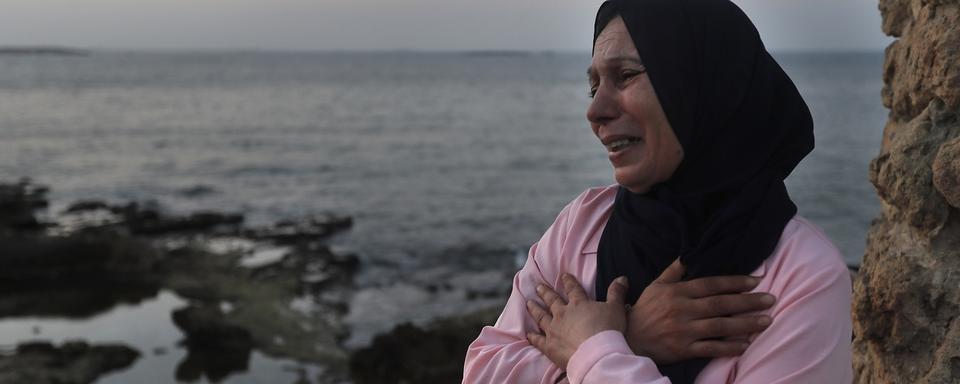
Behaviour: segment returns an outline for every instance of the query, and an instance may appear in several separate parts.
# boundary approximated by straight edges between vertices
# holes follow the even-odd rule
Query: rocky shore
[[[12,354],[6,355],[0,354],[0,383],[9,384],[38,383],[91,383],[101,374],[126,368],[139,357],[139,352],[126,346],[118,345],[89,345],[83,342],[69,342],[57,347],[49,343],[35,342],[19,344]]]
[[[355,291],[354,277],[361,265],[357,255],[332,251],[327,240],[336,233],[351,228],[352,218],[332,214],[314,215],[258,227],[245,226],[243,214],[211,211],[172,215],[155,202],[112,203],[103,201],[77,201],[58,212],[48,212],[47,187],[25,180],[0,184],[0,318],[46,317],[83,319],[102,313],[120,304],[136,304],[155,297],[162,291],[171,291],[188,303],[168,315],[183,336],[180,345],[188,352],[176,368],[175,377],[182,381],[208,380],[215,383],[248,369],[254,350],[267,356],[298,361],[320,367],[319,383],[458,382],[466,347],[484,325],[494,322],[508,285],[488,273],[470,277],[426,271],[410,278],[414,284],[423,279],[423,291],[432,296],[455,291],[448,279],[464,280],[463,298],[495,304],[418,326],[405,323],[375,338],[371,345],[352,351],[343,345],[351,330],[345,323]],[[142,352],[120,345],[91,346],[80,340],[59,346],[32,340],[0,355],[0,383],[91,383],[101,375],[130,367]]]
[[[68,318],[85,318],[122,303],[136,303],[156,296],[161,289],[172,291],[190,303],[171,314],[174,323],[183,333],[188,356],[180,365],[176,377],[190,381],[203,376],[215,382],[235,371],[245,370],[251,350],[329,367],[332,372],[346,365],[348,354],[338,344],[348,333],[342,322],[357,262],[356,255],[334,253],[323,243],[327,237],[351,226],[351,218],[329,215],[282,221],[267,227],[245,228],[241,214],[210,212],[175,215],[165,213],[155,204],[124,203],[116,205],[98,201],[80,201],[44,220],[34,213],[48,205],[45,196],[49,188],[25,181],[0,186],[0,272],[0,317],[52,316]],[[38,374],[35,382],[89,382],[95,371],[69,380]],[[38,348],[18,348],[8,359],[25,359]],[[116,369],[116,365],[79,364],[91,370],[103,368]],[[57,358],[68,360],[83,354],[61,353]]]
[[[355,351],[351,357],[350,368],[355,384],[443,383],[459,383],[462,379],[463,361],[467,347],[475,338],[483,326],[494,324],[502,308],[492,307],[464,315],[440,319],[424,327],[419,327],[409,324],[401,324],[388,333],[377,336],[371,346]]]

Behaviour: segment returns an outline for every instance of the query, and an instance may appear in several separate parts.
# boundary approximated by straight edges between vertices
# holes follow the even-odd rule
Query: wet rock
[[[0,297],[0,318],[7,317],[57,317],[75,319],[84,319],[103,313],[116,306],[122,304],[133,305],[157,296],[160,286],[138,285],[125,286],[106,283],[98,285],[85,285],[61,283],[49,286],[17,287],[4,290]]]
[[[887,48],[884,75],[883,102],[892,111],[884,132],[881,152],[870,166],[870,177],[881,199],[881,215],[872,223],[867,240],[867,248],[854,284],[854,367],[856,383],[960,383],[960,323],[954,321],[960,313],[960,222],[957,158],[960,135],[960,24],[960,4],[956,1],[924,0],[880,0],[885,32],[900,39]]]
[[[219,228],[235,229],[244,221],[243,215],[214,212],[198,212],[185,216],[169,216],[162,214],[158,209],[141,208],[136,204],[130,204],[122,209],[125,224],[134,235],[157,235],[182,232],[212,231]]]
[[[438,320],[426,327],[417,327],[408,323],[397,326],[391,332],[377,336],[369,347],[358,350],[351,355],[350,370],[356,384],[377,383],[389,384],[396,383],[454,383],[462,381],[463,360],[468,346],[476,337],[483,326],[493,324],[500,313],[500,307],[493,307],[472,313]]]
[[[169,290],[190,301],[191,305],[172,314],[175,323],[184,333],[188,355],[177,368],[177,378],[189,381],[203,377],[216,382],[234,372],[246,370],[250,353],[255,349],[271,357],[293,359],[323,366],[328,376],[334,377],[345,368],[347,354],[340,343],[348,333],[342,321],[352,289],[352,279],[359,262],[355,255],[334,253],[324,242],[332,233],[350,227],[350,218],[330,215],[283,222],[261,229],[243,229],[243,216],[209,211],[177,216],[165,212],[154,202],[117,205],[92,200],[78,202],[54,217],[45,230],[26,233],[0,231],[0,316],[42,316],[81,317],[94,315],[120,303],[133,303],[157,295],[160,290]],[[258,256],[257,250],[282,250],[268,260],[249,260]]]
[[[0,183],[0,234],[6,229],[19,231],[43,229],[44,225],[35,217],[35,210],[47,207],[48,203],[46,196],[49,188],[34,183],[28,179],[23,179],[15,183]]]
[[[217,308],[202,306],[190,306],[172,312],[173,323],[186,334],[185,344],[192,348],[250,350],[253,345],[252,337],[246,329],[225,322],[223,313]]]
[[[63,237],[13,236],[0,239],[0,284],[49,284],[67,280],[77,283],[104,281],[116,283],[154,281],[150,275],[158,270],[163,256],[144,242],[131,238],[119,236],[85,236]]]
[[[174,376],[180,382],[195,382],[203,378],[210,382],[217,383],[222,381],[232,374],[245,372],[249,369],[250,349],[219,349],[193,348],[188,350],[187,356],[178,364]]]
[[[177,379],[183,381],[195,381],[205,376],[208,381],[217,382],[221,381],[232,373],[243,372],[248,369],[250,355],[254,344],[250,332],[245,328],[230,324],[218,308],[194,305],[174,311],[172,315],[174,324],[185,333],[186,338],[182,344],[188,348],[188,354],[179,364],[175,374]]]
[[[129,367],[141,355],[135,350],[123,345],[90,345],[84,342],[66,342],[58,347],[46,342],[25,343],[18,345],[15,352],[9,355],[0,355],[0,384],[84,384],[93,382],[106,373]]]
[[[60,237],[22,236],[0,237],[0,317],[15,316],[61,316],[75,318],[87,317],[106,310],[119,303],[136,303],[156,295],[159,290],[163,272],[160,267],[161,255],[154,251],[146,244],[134,239],[110,236],[100,237],[77,236],[64,238]]]
[[[201,184],[179,189],[175,192],[181,196],[191,198],[196,198],[218,193],[217,189],[211,186]]]
[[[72,213],[85,212],[99,210],[110,210],[112,207],[105,202],[100,200],[81,200],[70,204],[66,210],[67,213]]]
[[[301,279],[307,266],[318,253],[307,251],[305,247],[293,247],[283,262],[256,269],[249,269],[239,265],[238,260],[243,255],[210,257],[207,253],[189,247],[169,260],[167,266],[173,271],[164,282],[164,286],[183,297],[194,301],[193,305],[208,308],[199,313],[209,315],[211,326],[233,331],[241,329],[247,332],[254,348],[270,356],[289,358],[332,366],[343,365],[346,355],[338,343],[346,333],[346,328],[340,319],[342,315],[333,304],[338,301],[326,302],[305,295],[313,294]],[[336,283],[329,283],[322,292],[324,296],[346,299],[352,284],[352,274],[343,273]],[[308,302],[308,310],[294,306],[293,302]],[[222,302],[230,302],[228,311],[221,310]],[[189,328],[184,333],[190,334]]]
[[[348,228],[352,226],[352,218],[345,216],[339,216],[331,214],[310,216],[296,220],[287,220],[278,222],[271,226],[263,228],[257,228],[246,231],[246,236],[257,239],[274,241],[283,244],[288,244],[319,239],[327,237],[337,232]]]

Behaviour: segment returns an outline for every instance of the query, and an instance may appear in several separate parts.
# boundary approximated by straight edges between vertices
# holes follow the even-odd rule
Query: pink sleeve
[[[538,350],[529,344],[525,334],[538,329],[533,318],[528,314],[525,303],[528,298],[540,301],[534,289],[539,282],[554,286],[551,282],[559,281],[560,269],[558,258],[569,223],[568,223],[572,203],[564,208],[540,240],[531,247],[525,264],[513,279],[513,288],[503,311],[495,325],[484,327],[475,341],[470,344],[465,358],[463,383],[534,383],[555,384],[563,372]]]
[[[570,359],[567,366],[569,380],[571,384],[592,383],[608,383],[613,384],[620,383],[643,384],[670,384],[670,380],[660,374],[654,362],[646,357],[634,355],[626,342],[623,334],[614,330],[607,330],[599,333],[584,341]]]
[[[848,383],[852,382],[850,305],[851,301],[851,281],[849,273],[838,252],[829,242],[812,231],[805,231],[785,242],[779,256],[782,262],[775,263],[758,290],[767,290],[779,298],[771,313],[773,322],[769,328],[755,337],[747,351],[742,355],[725,382],[745,384],[802,383]],[[607,331],[593,336],[580,346],[568,363],[568,377],[571,384],[616,383],[644,384],[649,383],[665,384],[671,382],[659,373],[653,361],[645,357],[633,355],[620,332]]]

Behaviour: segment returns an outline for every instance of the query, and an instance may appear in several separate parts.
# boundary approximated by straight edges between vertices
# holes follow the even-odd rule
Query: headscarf
[[[723,275],[747,275],[759,267],[775,248],[788,221],[796,214],[797,208],[788,195],[783,180],[814,147],[813,124],[810,112],[792,81],[767,52],[754,25],[742,11],[728,0],[609,0],[600,6],[595,24],[594,43],[604,27],[617,15],[622,17],[667,118],[684,151],[684,159],[669,179],[644,193],[633,193],[620,185],[598,247],[596,289],[598,300],[605,300],[607,288],[616,277],[626,275],[629,280],[628,303],[634,303],[645,288],[678,257],[687,270],[684,279]],[[692,383],[710,359],[693,359],[658,368],[675,383]]]

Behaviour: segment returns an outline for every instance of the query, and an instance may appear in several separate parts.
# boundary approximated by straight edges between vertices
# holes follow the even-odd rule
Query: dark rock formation
[[[331,377],[345,373],[347,354],[339,343],[348,334],[342,320],[358,263],[357,256],[333,253],[325,243],[327,237],[350,226],[350,217],[319,215],[299,220],[287,220],[265,228],[243,228],[243,216],[209,211],[182,215],[166,213],[157,203],[115,205],[100,201],[80,201],[69,206],[64,212],[52,214],[48,223],[40,223],[34,212],[46,206],[46,189],[25,181],[13,184],[0,184],[0,218],[9,218],[0,222],[0,316],[90,317],[121,303],[134,303],[156,296],[161,289],[172,291],[191,303],[172,314],[175,323],[184,333],[188,355],[176,370],[178,379],[192,381],[204,377],[216,383],[234,372],[245,371],[253,349],[276,358],[288,358],[324,366]],[[0,365],[0,377],[9,374],[26,375],[33,365],[20,369]]]
[[[156,207],[145,207],[135,203],[131,203],[124,206],[115,206],[108,208],[115,214],[121,215],[122,221],[132,234],[143,235],[160,235],[178,232],[201,231],[210,231],[222,227],[235,230],[244,220],[243,215],[214,212],[198,212],[183,216],[174,216],[166,215]]]
[[[334,233],[352,227],[352,218],[345,216],[327,215],[306,217],[298,220],[286,220],[278,222],[269,227],[253,229],[246,231],[246,236],[257,239],[270,240],[282,243],[289,244],[321,238],[327,237]]]
[[[232,373],[247,371],[250,354],[254,345],[250,332],[245,328],[228,323],[219,309],[203,306],[190,306],[173,312],[172,317],[175,325],[183,331],[187,337],[183,343],[188,347],[188,354],[178,366],[175,376],[180,381],[195,381],[205,376],[209,382],[219,382]]]
[[[500,307],[494,307],[462,316],[438,320],[426,327],[421,328],[407,323],[397,326],[389,333],[377,336],[371,346],[352,353],[350,367],[353,378],[357,384],[430,383],[457,383],[462,381],[463,361],[468,346],[476,337],[483,326],[492,325],[500,313]]]
[[[223,315],[219,309],[202,306],[190,306],[172,312],[173,323],[187,335],[186,344],[200,348],[219,349],[230,349],[249,350],[254,346],[250,333],[246,329],[226,323]]]
[[[0,183],[0,234],[11,230],[20,231],[42,229],[42,225],[33,213],[38,209],[47,207],[48,203],[46,196],[48,188],[44,186],[35,184],[28,179],[24,179],[16,183],[6,184]]]
[[[887,47],[884,74],[883,103],[892,112],[884,132],[881,152],[871,163],[870,177],[881,199],[882,211],[869,230],[867,248],[854,288],[854,365],[857,383],[960,383],[960,323],[955,322],[960,310],[960,147],[960,2],[953,0],[880,0],[884,32],[899,39]]]
[[[15,352],[9,355],[0,355],[0,384],[83,384],[92,383],[103,374],[129,367],[140,355],[137,351],[123,345],[89,345],[83,342],[68,342],[59,347],[43,342],[32,342],[18,345]]]
[[[87,317],[108,309],[119,303],[135,303],[157,294],[162,277],[159,267],[163,256],[143,241],[116,233],[77,233],[71,236],[48,236],[44,232],[58,226],[55,222],[41,224],[35,212],[48,205],[46,195],[48,188],[24,180],[13,184],[0,184],[0,317],[19,316],[59,316],[79,318]],[[73,212],[94,208],[92,202],[72,206]]]

